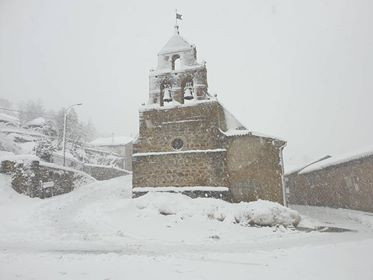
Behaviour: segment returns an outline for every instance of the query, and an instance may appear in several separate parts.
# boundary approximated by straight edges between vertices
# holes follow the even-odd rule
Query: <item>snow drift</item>
[[[86,246],[88,240],[106,248],[110,244],[124,244],[136,242],[144,243],[165,242],[204,244],[214,239],[210,236],[219,236],[220,242],[228,242],[233,238],[241,242],[246,242],[248,232],[257,240],[283,234],[267,227],[258,226],[296,226],[301,219],[299,213],[276,203],[266,201],[232,204],[221,200],[210,198],[201,198],[193,199],[179,193],[150,193],[135,199],[131,199],[131,176],[120,177],[105,181],[96,182],[79,187],[69,193],[42,200],[38,199],[33,199],[17,193],[11,188],[8,176],[0,173],[0,219],[2,223],[0,230],[0,241],[16,244],[21,241],[39,244],[42,248],[46,242],[55,248],[73,248]],[[16,232],[11,229],[17,228]],[[293,230],[287,233],[292,234]]]
[[[243,202],[236,204],[229,203],[221,200],[210,198],[201,198],[193,199],[182,194],[168,193],[158,193],[152,192],[133,200],[138,209],[154,210],[162,215],[175,215],[183,219],[191,217],[200,216],[223,222],[239,224],[245,226],[249,226],[253,225],[260,226],[275,226],[279,225],[288,226],[296,226],[300,223],[301,218],[297,211],[292,210],[277,203],[268,201],[260,200],[252,202]]]

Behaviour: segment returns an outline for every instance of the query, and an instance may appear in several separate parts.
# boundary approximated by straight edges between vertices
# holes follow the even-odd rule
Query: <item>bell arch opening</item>
[[[167,81],[163,81],[160,86],[160,106],[163,106],[166,101],[166,103],[172,101],[172,91],[171,93],[172,86],[170,81],[166,80]]]
[[[187,77],[182,81],[181,85],[183,100],[189,100],[194,99],[194,89],[193,78],[191,77]]]
[[[172,70],[180,70],[181,68],[181,60],[180,55],[176,54],[177,55],[173,55],[172,58]]]

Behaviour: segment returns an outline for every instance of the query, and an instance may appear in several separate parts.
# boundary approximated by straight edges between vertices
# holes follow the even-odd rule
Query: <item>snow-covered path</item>
[[[122,177],[81,187],[73,192],[46,200],[32,199],[15,193],[9,186],[6,176],[0,174],[0,279],[147,279],[151,277],[167,279],[224,279],[233,277],[238,279],[353,279],[358,275],[360,279],[373,279],[373,216],[368,213],[347,210],[297,206],[293,207],[304,215],[300,226],[311,227],[325,225],[354,229],[352,232],[337,233],[305,232],[278,227],[247,227],[231,222],[224,205],[214,200],[207,202],[192,201],[170,196],[156,197],[157,204],[144,199],[130,199],[131,176]],[[218,217],[211,219],[211,208]],[[168,215],[161,216],[160,209]],[[217,220],[224,214],[224,221]]]

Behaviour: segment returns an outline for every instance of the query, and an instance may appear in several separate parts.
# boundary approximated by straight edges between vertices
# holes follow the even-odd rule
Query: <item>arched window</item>
[[[178,54],[172,56],[172,70],[179,70],[181,68],[181,64],[180,55],[176,55]]]

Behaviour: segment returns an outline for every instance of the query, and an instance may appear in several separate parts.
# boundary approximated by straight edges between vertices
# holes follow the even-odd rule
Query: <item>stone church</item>
[[[193,197],[215,197],[234,202],[262,199],[283,203],[283,176],[282,151],[286,144],[285,141],[252,132],[248,130],[228,112],[216,98],[208,93],[207,73],[206,64],[197,62],[197,51],[195,46],[188,43],[179,33],[177,24],[174,34],[158,54],[158,67],[150,71],[149,80],[149,100],[140,110],[140,120],[139,135],[133,145],[133,196],[137,197],[150,191],[163,191],[180,192]]]

